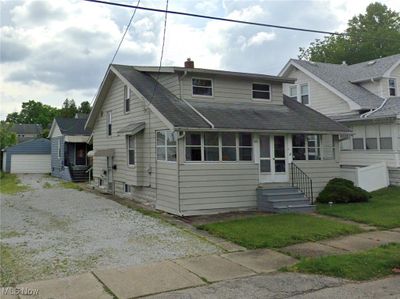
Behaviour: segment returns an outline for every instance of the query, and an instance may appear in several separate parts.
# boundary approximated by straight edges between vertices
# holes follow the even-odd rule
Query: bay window
[[[194,132],[188,132],[186,135],[185,149],[186,153],[186,161],[222,162],[243,161],[252,161],[252,137],[251,133],[243,133],[221,132],[223,133],[209,132],[200,133]]]
[[[172,162],[176,161],[176,152],[177,134],[176,132],[172,132],[168,131],[164,130],[166,131],[157,131],[156,142],[157,156],[157,160],[160,161],[172,161]]]

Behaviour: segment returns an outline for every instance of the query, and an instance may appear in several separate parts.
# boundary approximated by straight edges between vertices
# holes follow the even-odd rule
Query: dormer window
[[[390,79],[389,80],[389,96],[395,96],[397,95],[396,84],[396,79],[392,78]]]
[[[252,95],[253,99],[262,100],[270,100],[271,98],[271,94],[270,96],[271,90],[271,88],[269,84],[253,83],[252,86]]]
[[[209,97],[213,96],[213,86],[212,81],[211,79],[207,79],[193,78],[192,81],[192,92],[193,96],[209,96]]]
[[[290,85],[289,88],[289,96],[292,98],[294,98],[299,102],[305,105],[309,105],[310,104],[309,95],[309,87],[307,83],[303,84],[298,84]]]
[[[130,111],[130,105],[131,91],[127,85],[124,85],[124,111],[125,113]]]

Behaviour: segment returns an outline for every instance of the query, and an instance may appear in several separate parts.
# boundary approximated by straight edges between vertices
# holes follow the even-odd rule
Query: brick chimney
[[[193,70],[194,66],[194,61],[191,60],[191,58],[187,58],[187,59],[184,63],[184,67],[187,68],[192,68]]]

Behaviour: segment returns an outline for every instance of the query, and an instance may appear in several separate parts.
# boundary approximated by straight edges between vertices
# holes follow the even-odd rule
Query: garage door
[[[10,173],[51,173],[51,155],[17,155],[15,154],[11,156],[11,166]]]

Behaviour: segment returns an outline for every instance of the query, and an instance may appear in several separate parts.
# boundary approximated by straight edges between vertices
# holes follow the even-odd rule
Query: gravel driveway
[[[84,191],[80,191],[61,187],[58,180],[47,176],[35,175],[20,175],[21,183],[31,186],[30,191],[11,196],[1,196],[1,244],[9,248],[14,256],[12,262],[8,263],[18,270],[16,282],[35,280],[58,276],[58,277],[100,268],[127,266],[187,256],[215,253],[220,251],[217,247],[188,233],[157,219],[142,214],[103,197]],[[5,271],[16,271],[16,269],[1,269]],[[3,268],[7,267],[7,263],[3,263]]]

